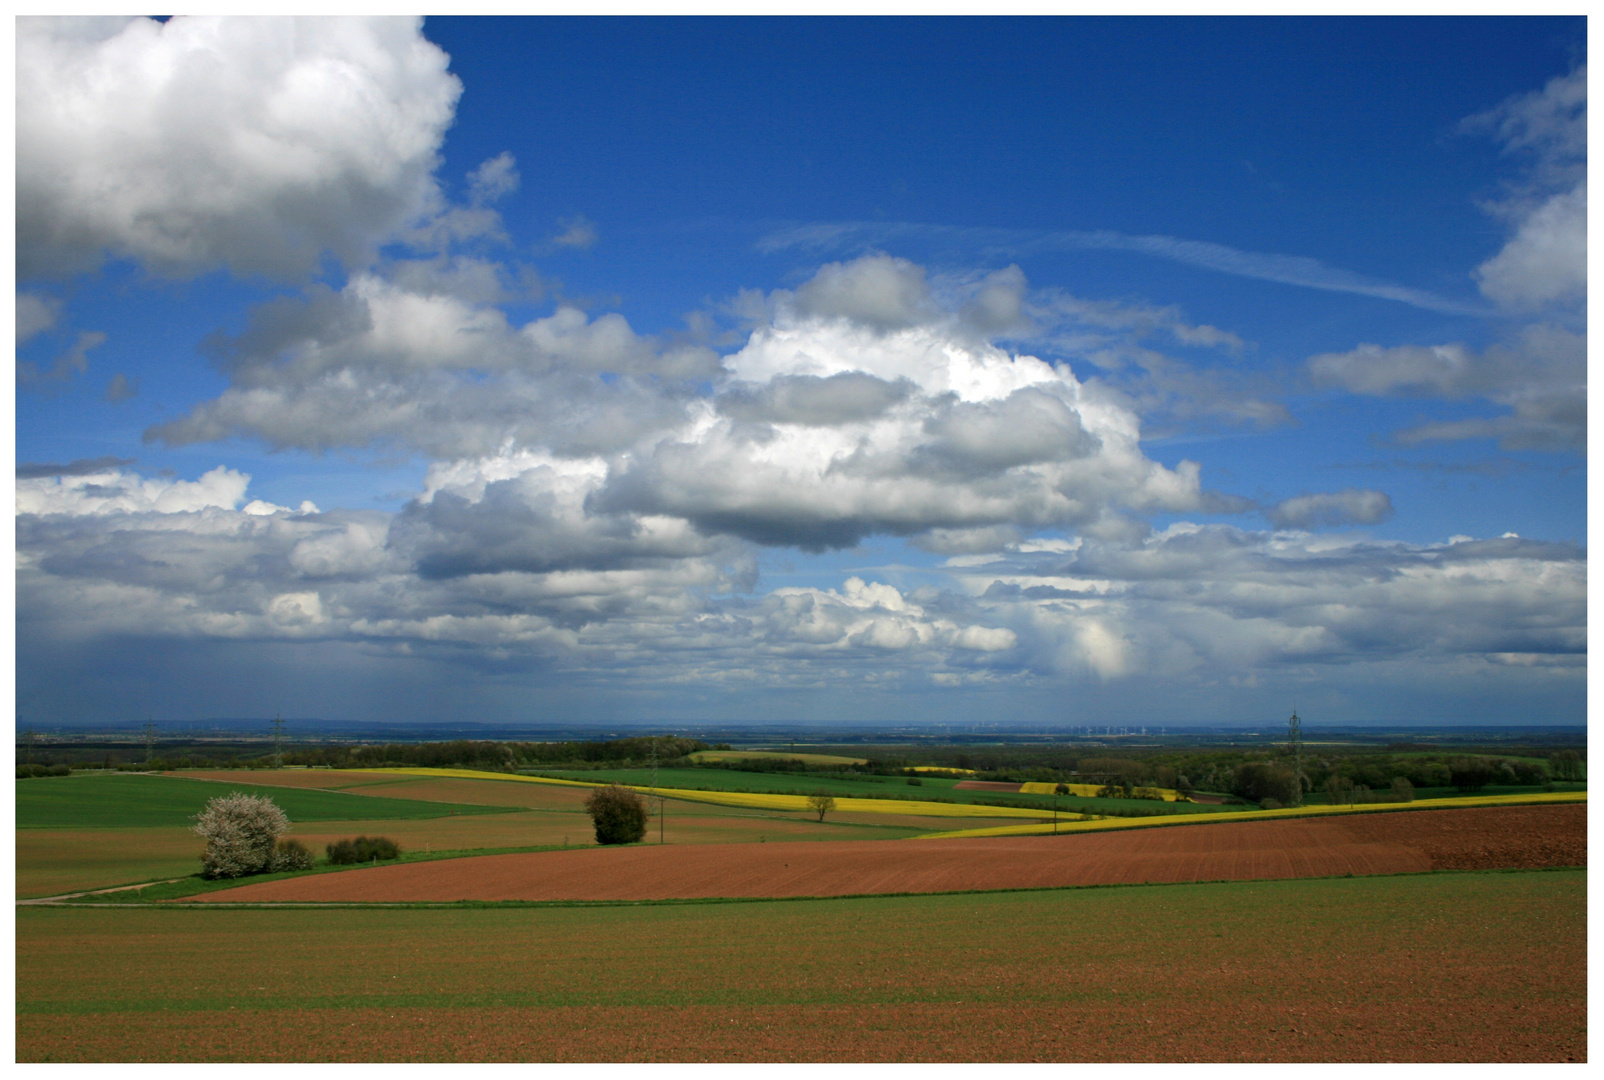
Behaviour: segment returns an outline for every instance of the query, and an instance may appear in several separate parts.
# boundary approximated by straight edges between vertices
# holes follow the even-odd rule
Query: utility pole
[[[1288,723],[1288,731],[1289,739],[1288,748],[1293,758],[1294,766],[1294,787],[1292,806],[1299,806],[1303,805],[1303,772],[1301,764],[1302,744],[1300,719],[1294,708]]]
[[[155,729],[153,719],[148,719],[144,726],[145,746],[146,751],[145,760],[146,765],[148,766],[152,758]]]
[[[281,715],[276,714],[273,722],[274,738],[274,768],[282,768],[281,740],[283,724]]]

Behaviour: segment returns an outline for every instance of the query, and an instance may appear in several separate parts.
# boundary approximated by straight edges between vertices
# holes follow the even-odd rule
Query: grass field
[[[633,1060],[1150,1061],[1584,1060],[1586,1048],[1586,871],[1572,870],[1157,886],[751,903],[420,909],[211,910],[22,908],[16,913],[17,1060],[22,1061],[438,1060],[627,1061]]]
[[[80,775],[16,781],[16,823],[18,829],[92,829],[189,825],[209,799],[234,791],[271,796],[293,821],[321,821],[367,819],[404,820],[502,812],[499,807],[396,799],[339,792],[236,783],[226,784],[177,776],[136,774]]]
[[[730,751],[699,751],[688,755],[689,760],[700,762],[730,762],[780,759],[814,765],[851,765],[866,764],[866,758],[776,750]]]

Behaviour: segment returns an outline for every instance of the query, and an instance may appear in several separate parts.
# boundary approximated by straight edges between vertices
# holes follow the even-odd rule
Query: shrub
[[[1273,810],[1282,808],[1282,803],[1273,797],[1264,797],[1259,804],[1260,808],[1264,810]]]
[[[918,777],[908,777],[906,783],[911,786],[922,786],[922,779]]]
[[[584,804],[592,817],[597,842],[604,845],[639,842],[644,836],[648,812],[645,802],[637,793],[615,783],[605,787],[595,788]]]
[[[197,819],[193,831],[207,840],[206,850],[202,857],[203,875],[208,878],[232,878],[262,872],[271,868],[274,860],[276,842],[289,827],[289,820],[271,798],[235,792],[209,800]]]
[[[1400,776],[1393,779],[1391,787],[1395,801],[1404,802],[1412,802],[1414,798],[1414,788],[1408,779]]]
[[[17,779],[52,776],[65,776],[70,774],[71,770],[68,765],[60,764],[48,766],[36,764],[19,764],[17,768]]]
[[[296,840],[280,840],[275,847],[271,868],[274,872],[307,870],[313,866],[313,856],[310,850]]]
[[[400,849],[396,843],[388,838],[359,836],[353,840],[341,840],[326,846],[326,853],[330,863],[340,865],[365,863],[377,860],[391,860],[399,857]]]

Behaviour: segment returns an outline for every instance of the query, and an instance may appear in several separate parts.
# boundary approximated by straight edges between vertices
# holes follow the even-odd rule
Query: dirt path
[[[73,892],[44,897],[27,898],[15,900],[16,906],[54,906],[82,896],[98,895],[142,889],[153,885],[170,883],[185,880],[183,877],[122,886]]]
[[[681,898],[817,896],[1079,886],[1122,883],[1265,879],[1420,872],[1434,870],[1586,865],[1586,807],[1562,805],[1390,813],[1339,819],[1286,819],[1082,835],[755,845],[638,846],[488,856],[373,868],[259,883],[205,895],[206,902],[402,902],[476,900],[640,900]]]

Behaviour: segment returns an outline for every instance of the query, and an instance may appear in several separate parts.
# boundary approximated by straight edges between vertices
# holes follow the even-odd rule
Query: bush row
[[[360,836],[354,839],[341,840],[326,846],[326,852],[329,863],[339,865],[364,863],[380,860],[391,860],[400,857],[400,847],[389,838]]]
[[[48,766],[35,764],[18,764],[17,769],[17,779],[51,776],[65,776],[70,774],[71,770],[68,765],[62,764]]]

